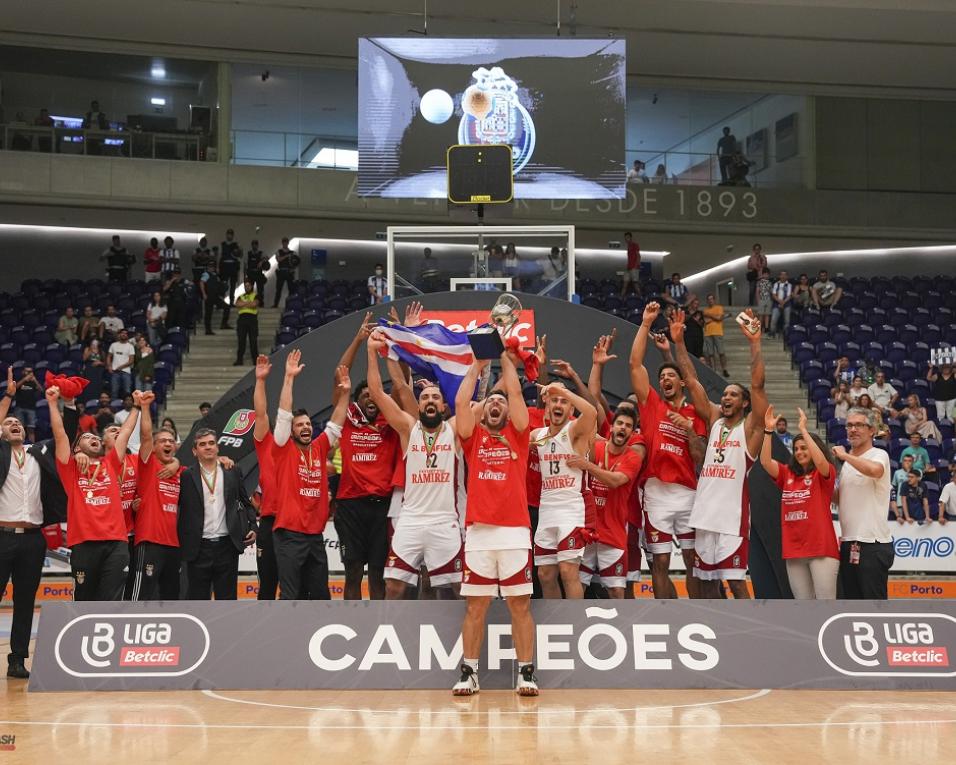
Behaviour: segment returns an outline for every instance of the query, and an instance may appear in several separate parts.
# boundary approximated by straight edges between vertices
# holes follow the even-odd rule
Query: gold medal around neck
[[[88,490],[86,494],[87,499],[92,499],[94,494],[95,493],[91,490]]]
[[[511,459],[513,460],[517,460],[518,456],[517,452],[516,452],[512,450],[511,453]]]

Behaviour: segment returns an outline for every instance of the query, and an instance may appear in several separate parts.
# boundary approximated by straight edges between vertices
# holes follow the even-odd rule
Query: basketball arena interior
[[[744,762],[951,762],[956,756],[956,125],[956,6],[948,0],[442,0],[32,1],[0,5],[0,645],[8,657],[0,691],[0,762],[266,762],[271,757],[356,763],[608,763],[683,759]]]

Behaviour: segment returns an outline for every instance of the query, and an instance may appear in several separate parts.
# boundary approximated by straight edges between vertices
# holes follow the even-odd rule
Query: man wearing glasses
[[[841,535],[839,581],[843,599],[887,599],[888,573],[894,559],[892,536],[887,518],[891,479],[889,455],[886,451],[873,445],[876,424],[873,410],[854,407],[848,411],[846,425],[850,450],[838,445],[832,449],[834,455],[842,464],[834,499],[838,504]]]

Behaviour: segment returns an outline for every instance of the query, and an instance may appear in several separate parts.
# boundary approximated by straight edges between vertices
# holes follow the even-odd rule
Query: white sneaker
[[[460,666],[461,674],[459,681],[453,687],[453,696],[470,696],[480,693],[480,688],[477,673],[468,665],[464,664]]]
[[[516,686],[516,692],[522,696],[539,696],[539,691],[533,665],[529,664],[523,666],[519,673]]]

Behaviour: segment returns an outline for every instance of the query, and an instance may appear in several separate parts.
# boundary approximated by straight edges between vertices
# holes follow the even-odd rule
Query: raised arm
[[[409,434],[414,423],[414,418],[400,408],[390,395],[386,393],[384,389],[378,360],[379,352],[388,347],[383,336],[377,332],[373,332],[368,339],[367,344],[368,367],[367,380],[370,395],[390,426],[398,432],[404,449],[407,444]]]
[[[524,400],[516,368],[508,352],[504,351],[501,355],[502,378],[504,383],[504,390],[508,399],[509,409],[509,419],[516,430],[522,432],[527,429],[529,422],[529,416],[526,404]]]
[[[763,438],[759,456],[760,464],[772,479],[776,480],[779,474],[779,465],[772,457],[772,453],[773,433],[776,421],[776,416],[772,406],[768,406],[764,416],[764,428],[762,434]]]
[[[6,383],[5,394],[0,401],[0,422],[2,422],[8,415],[11,404],[16,395],[17,385],[14,379],[12,365],[7,370],[7,379]]]
[[[267,406],[266,381],[271,370],[271,363],[268,357],[264,355],[259,355],[256,360],[255,377],[255,384],[253,397],[255,420],[253,433],[255,441],[263,441],[270,429],[270,423]]]
[[[336,382],[333,392],[333,402],[334,406],[333,411],[330,417],[330,422],[340,427],[344,425],[351,393],[351,381],[349,375],[349,370],[344,366],[340,366],[336,369],[335,376]]]
[[[148,404],[143,405],[144,393],[137,399],[134,394],[134,405],[140,405],[140,438],[141,442],[139,452],[140,461],[145,464],[151,455],[153,450],[153,433],[151,412]],[[123,424],[121,431],[126,427],[130,420],[136,420],[132,413]],[[127,435],[126,441],[123,445],[123,450],[119,453],[125,456],[129,435]],[[120,438],[118,434],[116,441],[117,450],[119,446]],[[149,395],[154,397],[154,393]]]
[[[476,359],[463,378],[455,399],[455,426],[459,440],[465,440],[471,437],[475,428],[480,410],[471,406],[472,399],[479,377],[484,369],[490,365],[490,360],[480,360]]]
[[[885,469],[883,464],[879,462],[855,456],[850,453],[842,446],[834,446],[833,453],[836,458],[851,465],[859,472],[867,477],[877,479],[882,477]]]
[[[613,329],[610,335],[604,335],[599,338],[592,351],[592,366],[588,380],[588,389],[592,397],[599,405],[599,411],[606,417],[610,414],[611,410],[603,393],[603,370],[605,365],[611,361],[617,359],[616,355],[610,354],[610,350],[617,331]]]
[[[576,441],[581,438],[589,439],[596,429],[597,417],[597,410],[589,400],[561,386],[557,386],[552,384],[541,390],[541,396],[543,400],[553,393],[566,396],[574,408],[580,413],[578,418],[572,421],[570,430],[572,439]]]
[[[660,305],[653,301],[645,307],[641,324],[635,336],[629,358],[631,383],[634,391],[637,396],[639,404],[644,405],[649,397],[650,389],[650,379],[644,363],[650,329],[660,312]]]
[[[392,385],[391,398],[399,407],[403,411],[414,419],[418,417],[418,406],[410,380],[410,371],[407,366],[391,358],[386,358],[386,365]]]
[[[740,327],[749,343],[750,349],[751,375],[750,402],[751,410],[746,420],[745,427],[747,438],[748,453],[755,454],[760,447],[763,436],[762,429],[764,418],[768,405],[765,387],[766,373],[761,344],[762,335],[761,326],[754,316],[752,309],[747,309],[747,313],[751,320],[751,325],[757,329],[755,333],[744,327]]]
[[[669,329],[674,349],[675,362],[679,368],[692,402],[698,415],[702,418],[709,428],[720,415],[720,408],[710,400],[696,373],[693,363],[688,354],[684,340],[685,320],[685,312],[681,309],[674,311],[669,321]]]
[[[60,397],[58,386],[51,386],[45,390],[45,394],[49,407],[49,416],[54,439],[56,460],[62,464],[67,464],[70,459],[72,446],[64,428],[63,421],[57,403]]]
[[[344,352],[337,366],[344,366],[350,370],[354,362],[359,349],[363,343],[367,340],[374,327],[372,323],[372,311],[367,311],[358,330],[349,345]]]
[[[133,432],[140,420],[148,421],[149,425],[148,436],[143,436],[141,426],[141,437],[140,458],[144,463],[153,450],[151,412],[150,407],[155,398],[154,392],[141,393],[135,390],[132,395],[134,400],[133,409],[121,427],[114,442],[114,450],[121,462],[125,458],[129,441]]]
[[[538,360],[539,370],[538,384],[545,385],[549,382],[549,375],[547,367],[547,337],[545,333],[543,335],[536,337],[536,344],[535,355]]]
[[[596,409],[598,405],[598,401],[591,393],[587,386],[579,375],[569,363],[563,360],[557,359],[553,359],[552,365],[559,377],[569,380],[573,385],[577,395],[587,401]]]
[[[814,465],[818,472],[825,478],[829,478],[833,466],[820,448],[810,436],[807,425],[808,421],[807,415],[803,409],[798,408],[798,428],[808,448]],[[772,407],[768,407],[767,411],[772,413]],[[768,429],[773,429],[773,425],[769,426]]]
[[[294,348],[287,356],[283,384],[280,394],[274,437],[275,444],[282,447],[289,439],[291,434],[294,379],[304,370],[304,365],[300,363],[301,351]]]

